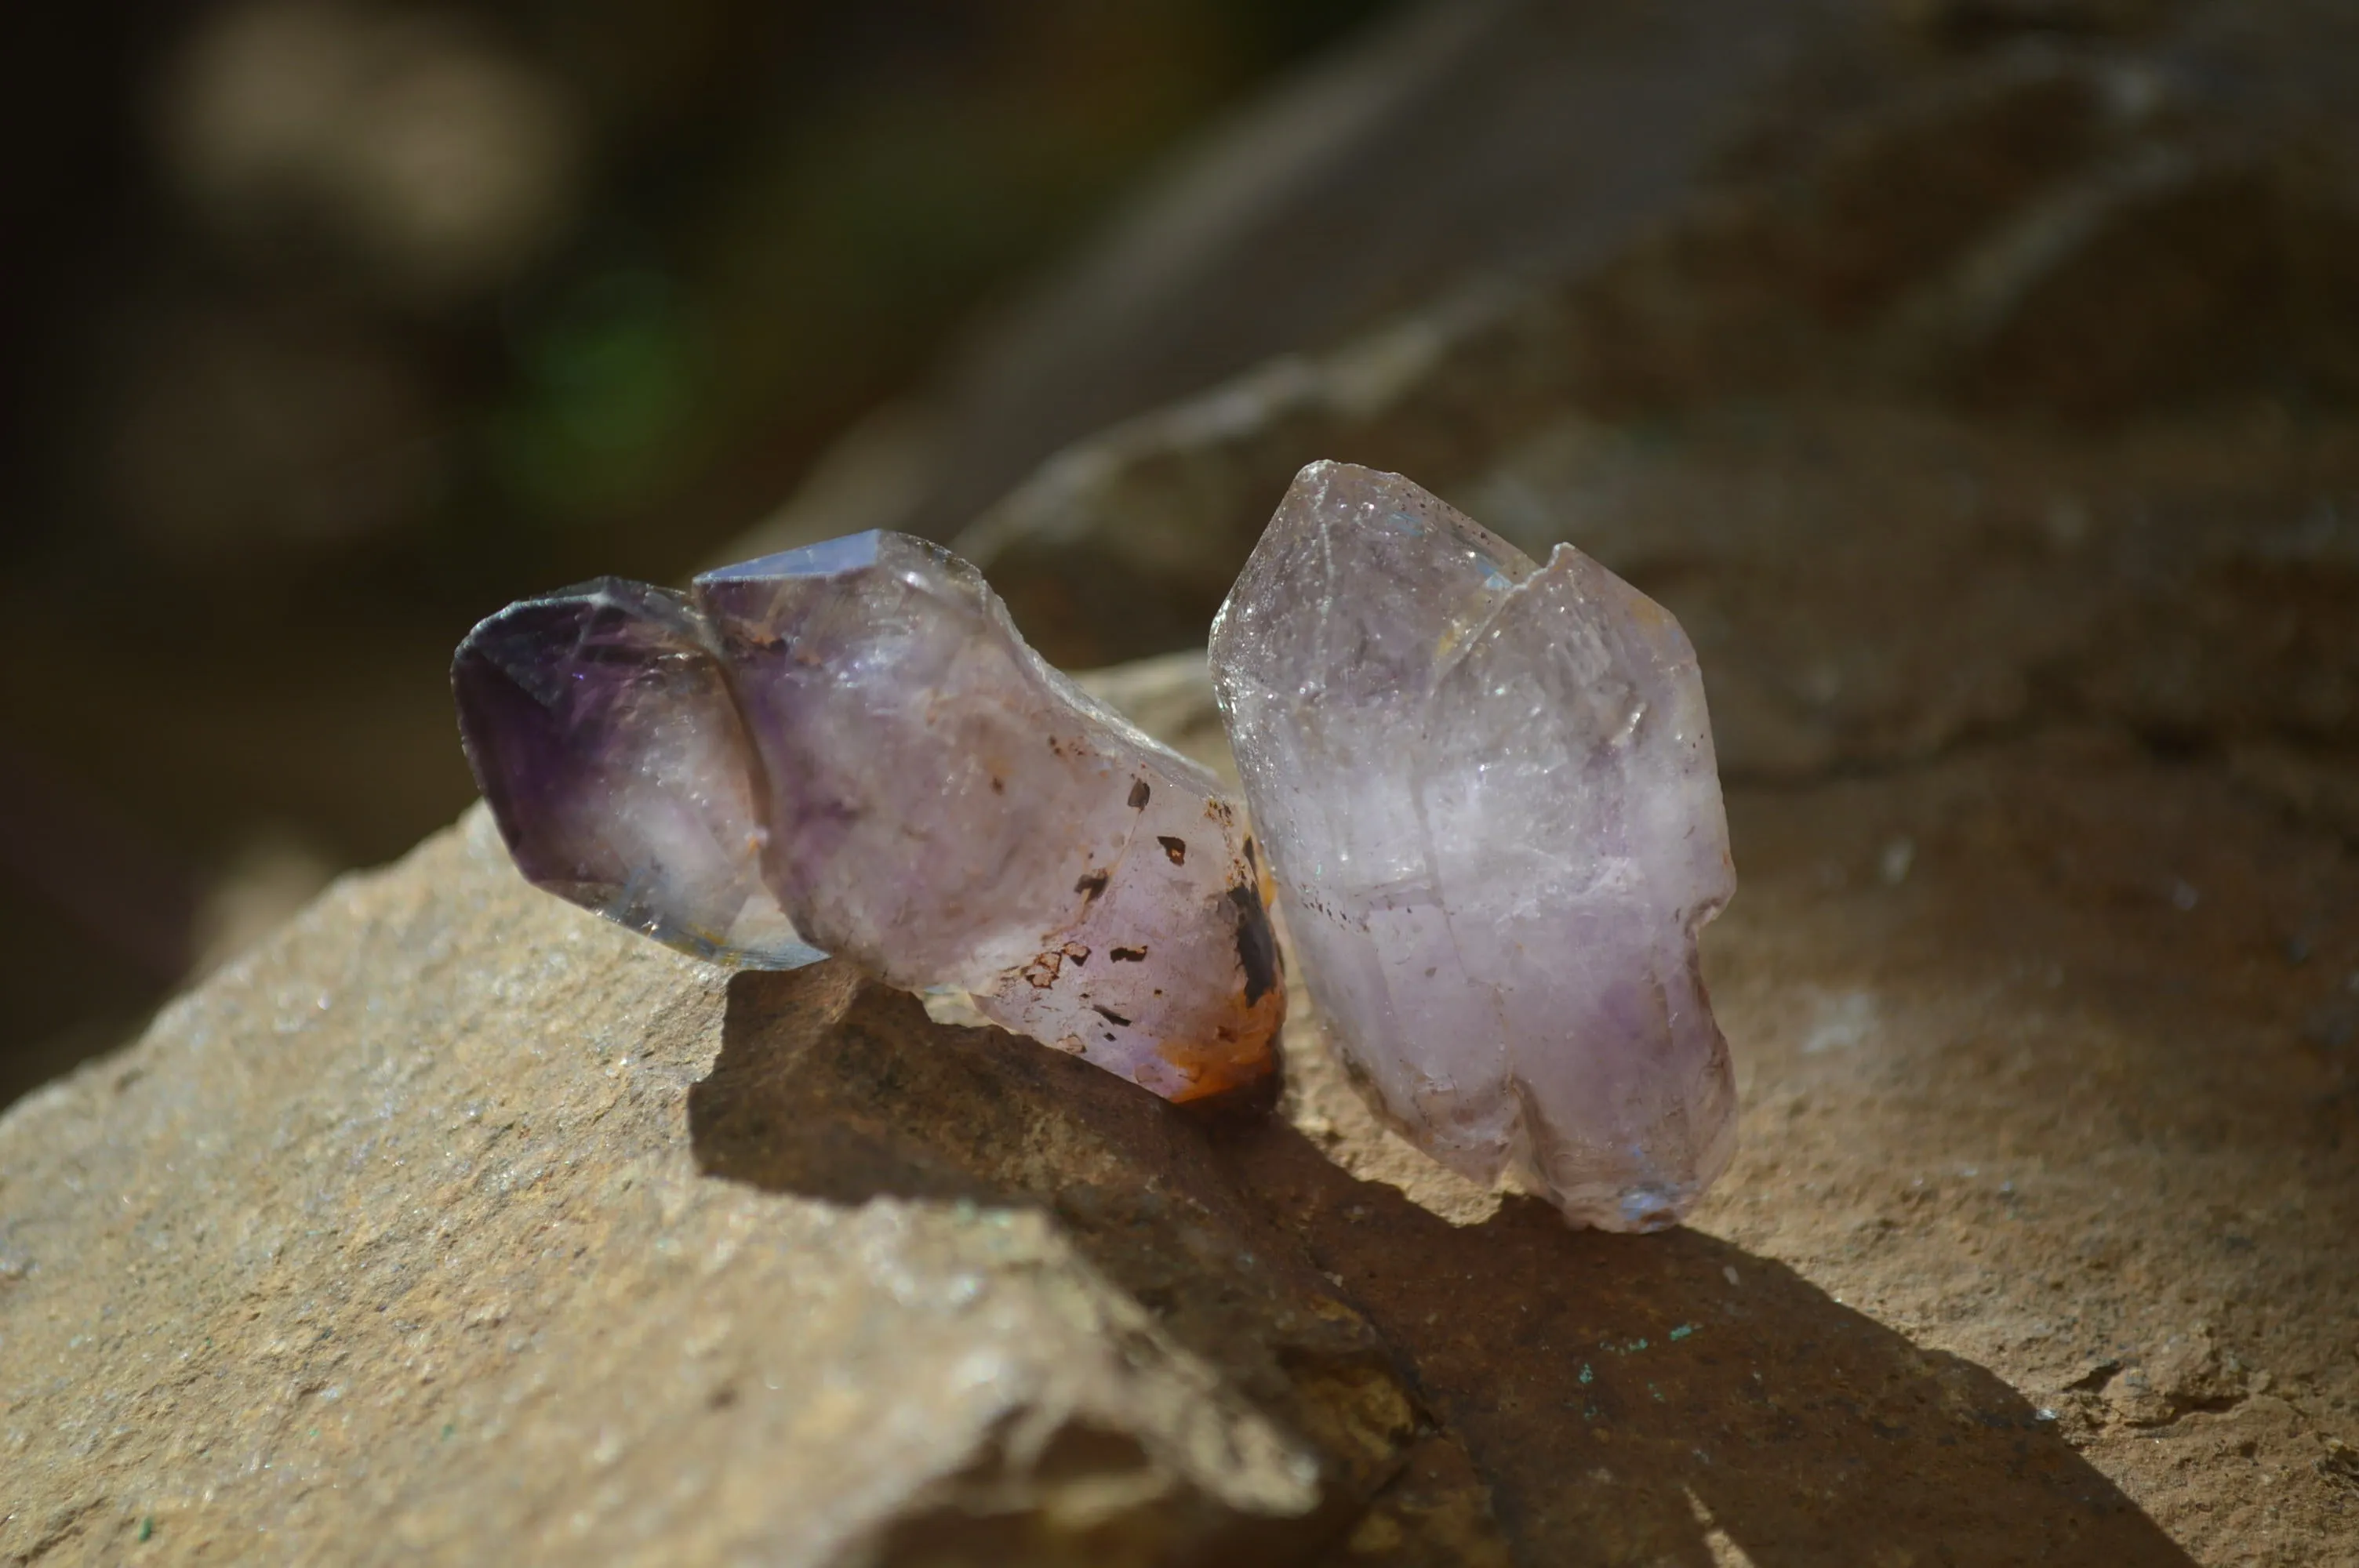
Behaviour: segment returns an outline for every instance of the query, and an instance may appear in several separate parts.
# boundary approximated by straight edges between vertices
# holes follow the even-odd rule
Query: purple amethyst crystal
[[[811,954],[788,929],[907,988],[962,988],[987,1017],[1179,1100],[1210,1095],[1266,1076],[1285,1004],[1263,880],[1238,807],[1211,775],[1091,699],[1027,647],[979,573],[944,550],[902,535],[869,533],[719,570],[696,580],[693,600],[613,581],[514,606],[481,625],[462,648],[454,676],[469,756],[518,865],[537,884],[693,951],[775,965]],[[756,909],[773,921],[763,942],[745,922]]]
[[[1224,718],[1312,994],[1363,1088],[1394,1126],[1445,1163],[1481,1181],[1511,1170],[1577,1223],[1620,1230],[1657,1229],[1684,1216],[1732,1157],[1737,1106],[1729,1055],[1702,985],[1697,935],[1735,888],[1704,693],[1693,649],[1671,615],[1568,545],[1541,565],[1398,475],[1319,462],[1300,471],[1215,621],[1209,656]]]
[[[576,903],[695,955],[756,967],[792,968],[824,956],[801,941],[756,872],[760,831],[746,737],[701,620],[680,595],[638,583],[604,579],[512,605],[479,624],[459,648],[452,671],[465,752],[516,865],[529,881]]]

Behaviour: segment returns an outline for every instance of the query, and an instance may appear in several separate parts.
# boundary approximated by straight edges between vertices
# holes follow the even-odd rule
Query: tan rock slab
[[[1299,1539],[1323,1490],[1320,1453],[1265,1416],[1097,1269],[1040,1210],[911,1195],[842,1204],[703,1175],[690,1129],[690,1092],[723,1049],[728,979],[525,888],[478,813],[388,872],[344,881],[274,942],[172,1006],[137,1046],[27,1098],[0,1126],[0,1554],[16,1561],[854,1562],[916,1552],[947,1519],[995,1549],[981,1561],[1225,1561]]]

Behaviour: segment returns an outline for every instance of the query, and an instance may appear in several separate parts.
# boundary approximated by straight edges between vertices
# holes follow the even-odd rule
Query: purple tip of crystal
[[[763,967],[793,968],[823,956],[798,938],[759,881],[757,810],[747,777],[750,752],[703,623],[681,596],[642,584],[606,578],[512,605],[476,626],[455,654],[452,676],[464,751],[516,866],[535,884],[690,953]]]
[[[886,538],[883,531],[869,530],[717,568],[699,576],[700,584],[784,578],[824,579],[876,566]]]

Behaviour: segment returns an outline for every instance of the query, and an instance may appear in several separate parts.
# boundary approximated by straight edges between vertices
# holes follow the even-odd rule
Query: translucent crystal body
[[[748,742],[707,629],[682,596],[642,584],[608,579],[512,605],[478,625],[457,652],[452,680],[468,757],[516,864],[528,880],[575,903],[696,955],[759,967],[789,968],[824,956],[801,941],[758,875],[759,826]]]
[[[1312,994],[1372,1103],[1408,1136],[1450,1166],[1483,1181],[1511,1168],[1577,1223],[1623,1230],[1660,1228],[1685,1213],[1733,1152],[1735,1105],[1730,1064],[1698,970],[1697,932],[1731,897],[1734,883],[1703,693],[1692,648],[1670,615],[1573,548],[1560,545],[1544,568],[1400,476],[1320,462],[1298,476],[1221,611],[1212,637],[1212,668],[1249,801]]]
[[[1175,1100],[1214,1093],[1266,1075],[1285,1004],[1261,876],[1237,806],[1211,775],[1095,703],[1026,646],[980,575],[947,552],[906,535],[870,533],[700,577],[690,600],[615,583],[512,607],[471,634],[454,671],[470,757],[520,867],[539,884],[691,949],[776,964],[823,948],[908,988],[963,988],[995,1022],[1078,1054]],[[801,935],[788,947],[712,935],[721,910],[749,888],[766,893]],[[535,607],[595,602],[595,635]],[[576,686],[612,687],[619,665],[628,699],[583,700]]]

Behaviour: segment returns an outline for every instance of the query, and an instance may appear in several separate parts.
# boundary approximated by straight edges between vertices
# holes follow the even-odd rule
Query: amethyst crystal
[[[1703,689],[1691,646],[1671,616],[1573,548],[1560,545],[1544,568],[1399,476],[1318,462],[1297,478],[1214,623],[1211,663],[1230,736],[1310,990],[1372,1103],[1408,1137],[1455,1170],[1485,1181],[1511,1169],[1578,1223],[1621,1230],[1659,1228],[1683,1215],[1732,1155],[1736,1113],[1730,1063],[1699,972],[1697,934],[1734,890]]]
[[[985,1016],[1180,1100],[1213,1094],[1266,1075],[1284,1003],[1263,884],[1238,807],[1211,775],[1087,697],[1026,645],[974,568],[937,547],[900,535],[868,533],[704,575],[690,600],[635,585],[608,584],[512,607],[481,625],[462,647],[454,674],[468,753],[518,865],[538,884],[694,951],[776,965],[809,953],[801,938],[906,987],[966,989]],[[801,936],[746,922],[777,909]]]
[[[638,583],[606,579],[512,605],[478,625],[457,651],[452,677],[466,753],[516,865],[533,883],[688,952],[756,967],[790,968],[825,956],[802,942],[757,873],[761,830],[748,741],[703,621],[680,595]]]

